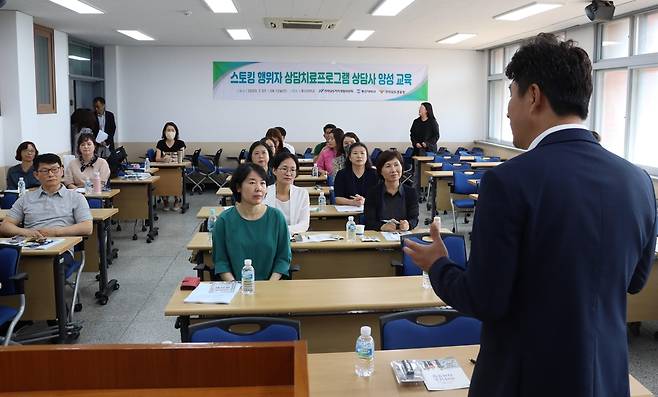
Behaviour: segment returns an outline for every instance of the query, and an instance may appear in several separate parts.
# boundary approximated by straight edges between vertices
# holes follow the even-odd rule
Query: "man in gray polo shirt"
[[[42,237],[71,236],[80,236],[91,235],[93,230],[92,218],[87,201],[82,194],[67,189],[62,185],[63,169],[61,159],[56,154],[48,153],[37,156],[34,161],[35,176],[42,185],[35,190],[27,192],[17,200],[0,226],[0,234],[9,236]],[[23,228],[19,226],[22,222]]]

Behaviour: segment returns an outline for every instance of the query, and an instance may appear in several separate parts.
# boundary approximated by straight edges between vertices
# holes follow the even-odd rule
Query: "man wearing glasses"
[[[21,236],[37,238],[43,238],[61,236],[80,236],[91,235],[93,229],[92,218],[87,201],[83,195],[72,190],[68,190],[61,182],[63,175],[63,166],[60,158],[56,154],[49,153],[38,155],[34,161],[35,176],[42,185],[35,190],[28,191],[14,203],[7,216],[0,225],[0,234],[8,236]],[[72,256],[66,259],[72,260]],[[23,227],[18,226],[23,223]]]

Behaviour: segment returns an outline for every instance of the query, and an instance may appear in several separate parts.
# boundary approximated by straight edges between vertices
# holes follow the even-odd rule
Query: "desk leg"
[[[184,343],[189,342],[190,338],[189,337],[189,333],[190,317],[188,316],[179,316],[176,321],[175,324],[175,328],[176,328],[180,329],[181,337],[181,342]]]
[[[437,178],[432,177],[431,180],[430,185],[431,195],[430,193],[431,207],[431,217],[430,222],[432,222],[434,218],[437,214],[437,208],[436,203],[437,193],[438,187]]]
[[[100,259],[99,268],[99,291],[96,292],[95,297],[101,305],[107,304],[110,295],[113,291],[118,289],[119,285],[116,279],[108,280],[107,270],[108,262],[107,256],[108,252],[107,245],[107,241],[109,241],[109,235],[108,231],[110,228],[110,223],[109,219],[101,223],[98,228],[98,238]]]
[[[148,207],[149,227],[149,231],[147,234],[147,243],[151,243],[155,238],[158,234],[158,228],[154,226],[154,204],[153,197],[154,199],[153,192],[154,188],[150,185],[147,185]]]
[[[181,213],[185,213],[189,208],[189,204],[187,202],[186,194],[185,173],[185,168],[181,166],[181,170],[182,196],[182,200]]]
[[[61,255],[59,255],[54,258],[54,277],[55,297],[57,321],[58,322],[57,329],[57,343],[65,343],[67,338],[67,324],[68,322],[66,310],[66,304],[64,295],[65,281],[65,271],[63,263],[64,261]]]
[[[419,199],[419,201],[421,196],[420,192],[421,188],[420,187],[421,183],[420,178],[421,178],[420,173],[420,163],[418,160],[414,159],[414,179],[415,187],[417,191]]]

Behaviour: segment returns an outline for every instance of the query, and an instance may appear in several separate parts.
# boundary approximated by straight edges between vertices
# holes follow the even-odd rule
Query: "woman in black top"
[[[9,168],[7,171],[6,180],[6,188],[9,190],[17,190],[19,179],[22,177],[25,183],[27,189],[40,186],[40,183],[34,175],[33,161],[38,154],[38,151],[34,143],[26,140],[19,145],[16,151],[15,159],[21,163]]]
[[[185,142],[179,139],[179,131],[177,125],[173,122],[166,122],[162,131],[162,139],[157,142],[156,147],[156,156],[155,158],[156,162],[171,162],[173,154],[185,149]],[[178,197],[174,197],[174,202],[173,207],[169,208],[169,197],[164,195],[162,199],[163,205],[163,211],[170,211],[168,210],[176,211],[181,209],[180,205],[181,199]]]
[[[399,182],[402,175],[402,157],[398,151],[387,150],[380,154],[377,163],[377,171],[384,181],[370,190],[367,195],[364,208],[366,229],[389,232],[400,231],[407,231],[415,228],[418,223],[419,209],[416,190]]]
[[[437,148],[437,143],[440,136],[438,123],[433,112],[432,105],[427,102],[423,102],[419,108],[419,117],[413,121],[410,131],[411,142],[414,149],[414,155],[421,155],[426,153],[424,152],[436,152]]]
[[[268,138],[262,138],[261,140],[253,142],[249,149],[246,159],[246,162],[260,165],[266,172],[267,177],[266,182],[267,186],[274,184],[276,180],[274,176],[270,165],[274,155],[271,148],[267,143]]]
[[[371,165],[368,150],[365,144],[357,142],[351,145],[348,150],[344,168],[337,172],[334,184],[335,194],[335,201],[337,205],[344,205],[363,206],[365,202],[365,197],[368,191],[378,183],[378,177],[376,172]]]

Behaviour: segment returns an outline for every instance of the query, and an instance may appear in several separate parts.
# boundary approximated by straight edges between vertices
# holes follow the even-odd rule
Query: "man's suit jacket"
[[[469,396],[503,397],[526,396],[569,396],[624,397],[629,395],[626,320],[626,293],[638,293],[646,282],[654,257],[656,238],[656,203],[652,182],[644,171],[601,147],[587,130],[572,129],[555,132],[545,137],[537,147],[486,172],[482,179],[473,228],[471,254],[466,272],[443,257],[432,266],[430,273],[433,288],[445,302],[462,312],[482,320],[481,349],[473,375]]]
[[[116,125],[115,118],[113,113],[105,110],[105,128],[104,132],[108,134],[108,137],[105,142],[110,149],[110,150],[114,150],[114,137],[116,130]],[[100,126],[98,121],[98,117],[94,112],[95,119],[94,134],[97,135],[100,129]]]

